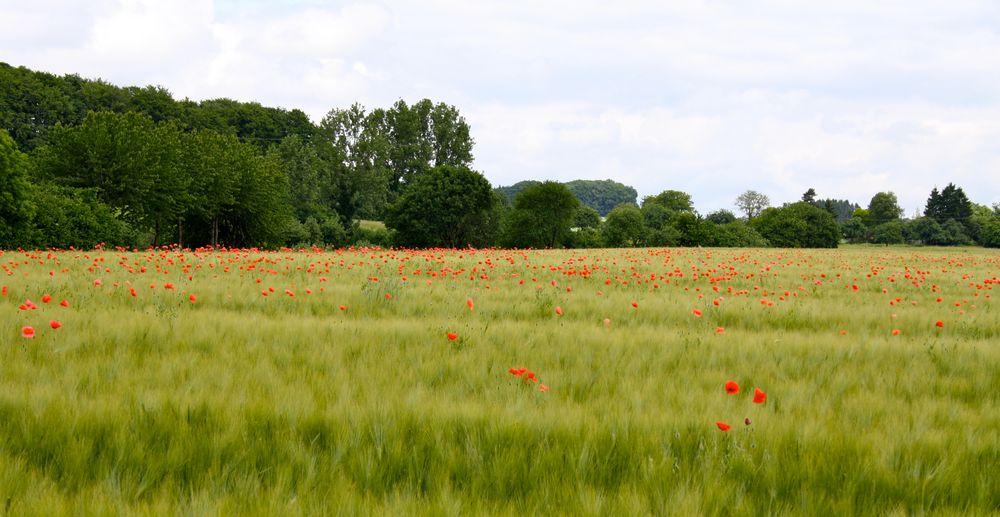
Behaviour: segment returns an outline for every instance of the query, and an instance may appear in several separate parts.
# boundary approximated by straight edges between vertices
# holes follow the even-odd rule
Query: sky
[[[700,214],[733,207],[737,195],[751,189],[767,194],[774,205],[797,200],[810,187],[822,198],[848,199],[865,207],[876,192],[894,191],[907,217],[922,211],[931,189],[955,182],[976,204],[1000,203],[1000,2],[989,0],[839,0],[835,2],[776,0],[627,1],[585,0],[405,0],[395,1],[245,0],[0,0],[0,61],[60,75],[74,73],[120,85],[162,85],[178,99],[230,98],[303,111],[318,123],[329,110],[359,103],[370,109],[426,98],[455,106],[471,125],[476,168],[498,187],[526,179],[612,179],[637,188],[640,198],[669,189],[688,192]]]

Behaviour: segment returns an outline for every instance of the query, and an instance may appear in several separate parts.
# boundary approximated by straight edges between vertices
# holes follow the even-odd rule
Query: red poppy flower
[[[458,334],[457,334],[453,332],[448,332],[447,334],[447,338],[451,341],[453,341],[457,339],[459,337]]]
[[[752,402],[756,404],[761,404],[765,402],[767,397],[766,393],[758,388],[755,388],[754,396]]]
[[[466,302],[467,305],[470,311],[474,309],[474,301],[470,298],[468,298]]]
[[[197,301],[197,297],[193,294],[189,294],[189,299],[191,303],[195,303]]]
[[[716,425],[721,431],[728,432],[731,428],[731,426],[723,422],[717,420]]]
[[[702,311],[698,309],[694,309],[692,312],[692,314],[696,317],[701,317],[702,315]]]
[[[563,311],[561,307],[560,306],[556,306],[555,308],[555,312],[558,316],[562,316],[563,315]]]
[[[638,308],[638,303],[634,301],[633,301],[631,305],[632,305],[633,308]]]
[[[52,299],[51,295],[47,294],[44,294],[41,299],[43,302],[44,303],[49,303],[51,300]]]
[[[62,325],[59,321],[55,320],[51,320],[50,323],[50,327],[53,329],[57,329],[61,327]]]
[[[724,334],[725,332],[725,328],[723,327],[718,327],[714,330],[718,334]]]
[[[892,336],[897,336],[899,335],[901,331],[898,329],[893,329],[891,333]]]
[[[346,309],[348,308],[344,305],[340,305],[339,308],[339,310],[344,311],[348,310]]]
[[[738,394],[740,388],[737,382],[730,380],[725,383],[724,387],[727,394],[734,395]]]
[[[944,327],[944,323],[942,320],[938,320],[937,322],[936,320],[935,326],[939,328],[943,328]]]
[[[64,307],[68,308],[70,304],[69,303],[67,300],[62,300],[60,303],[61,306]]]
[[[29,339],[34,337],[35,335],[35,331],[33,327],[29,326],[24,326],[22,329],[21,333],[22,337],[27,338]]]
[[[549,391],[549,387],[548,386],[544,384],[540,384],[539,387],[539,391],[543,392],[547,392]]]

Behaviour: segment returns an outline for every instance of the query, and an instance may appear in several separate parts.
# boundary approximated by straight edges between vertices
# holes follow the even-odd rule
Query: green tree
[[[128,225],[116,218],[111,207],[99,201],[93,189],[79,189],[48,184],[43,184],[36,187],[34,197],[39,206],[45,207],[36,213],[33,222],[34,229],[30,245],[37,248],[65,248],[74,247],[80,249],[91,248],[101,243],[111,246],[134,244],[135,234]]]
[[[802,196],[801,201],[806,203],[815,204],[816,193],[815,189],[810,187]]]
[[[736,215],[726,209],[722,209],[711,213],[706,216],[706,220],[719,225],[729,224],[737,221]]]
[[[901,220],[896,220],[880,224],[871,229],[872,237],[872,242],[879,244],[900,244],[905,242],[903,230],[904,225]]]
[[[504,225],[504,241],[508,246],[541,248],[561,246],[565,242],[570,230],[579,202],[565,185],[551,180],[525,188],[514,201],[513,209],[509,212]]]
[[[34,212],[34,206],[30,199],[30,184],[27,178],[27,170],[28,160],[18,149],[16,144],[5,129],[0,129],[0,247],[10,248],[25,245],[29,237],[30,222]]]
[[[816,200],[814,204],[823,208],[832,214],[836,218],[837,222],[842,224],[851,218],[855,210],[861,207],[860,206],[847,200],[827,199]]]
[[[961,188],[949,183],[939,194],[936,188],[932,189],[925,208],[924,215],[932,218],[940,224],[944,224],[948,219],[953,219],[962,224],[967,225],[972,214],[972,205]]]
[[[768,242],[755,230],[746,222],[739,220],[735,220],[729,223],[720,224],[711,232],[712,238],[708,245],[720,247],[764,247],[768,246]]]
[[[494,208],[497,200],[488,181],[479,173],[464,167],[443,165],[436,167],[416,178],[403,195],[390,207],[385,221],[387,227],[395,230],[397,241],[402,245],[412,247],[462,247],[472,244],[481,230],[488,213]]]
[[[50,178],[59,183],[75,187],[96,188],[101,201],[113,207],[125,221],[138,228],[151,230],[154,244],[159,243],[160,237],[179,220],[190,200],[188,192],[191,176],[179,168],[180,132],[173,124],[157,125],[147,116],[135,113],[90,112],[80,126],[70,127],[58,125],[50,129],[50,144],[38,153],[38,169],[43,178]]]
[[[601,224],[601,216],[597,210],[589,206],[581,204],[574,216],[573,226],[576,228],[598,228]]]
[[[615,207],[624,203],[636,204],[637,193],[634,188],[612,180],[576,180],[564,183],[583,205],[594,208],[602,216],[606,216]]]
[[[223,220],[225,235],[223,242],[229,245],[245,247],[250,246],[276,247],[284,244],[289,226],[295,222],[290,201],[288,181],[280,162],[272,155],[261,155],[256,147],[243,147],[240,157],[244,164],[237,179],[237,187],[234,193],[235,203],[225,211]]]
[[[642,244],[646,231],[643,215],[639,208],[632,204],[620,204],[610,211],[601,229],[604,244],[610,247],[629,247],[638,246]]]
[[[845,221],[841,226],[841,231],[843,236],[848,242],[855,243],[860,243],[867,242],[869,237],[869,232],[867,227],[863,221],[863,217],[853,217]]]
[[[236,209],[238,184],[245,169],[252,166],[254,150],[241,142],[232,134],[222,134],[212,130],[201,130],[184,134],[182,138],[184,146],[181,155],[181,167],[191,176],[190,190],[191,202],[185,214],[185,230],[188,235],[187,239],[198,244],[220,245],[223,241],[223,229],[225,216]],[[178,237],[178,242],[184,245],[186,237],[183,232]]]
[[[988,248],[1000,248],[1000,219],[995,219],[988,222],[981,230],[980,244]]]
[[[800,202],[777,208],[768,208],[752,221],[753,228],[773,246],[792,248],[836,248],[840,239],[840,231],[834,219],[828,212],[809,203]]]
[[[529,187],[540,184],[540,181],[532,180],[523,180],[509,186],[499,187],[496,190],[505,197],[510,204],[512,204],[520,192]]]
[[[671,190],[666,190],[654,196],[648,196],[643,199],[643,206],[650,204],[656,204],[660,205],[674,213],[679,213],[683,212],[694,213],[694,208],[690,195],[681,191]]]
[[[879,192],[874,195],[871,200],[868,207],[868,217],[865,223],[871,228],[890,222],[899,221],[903,213],[903,209],[899,207],[897,198],[895,194],[891,192]]]
[[[390,200],[390,183],[393,178],[389,131],[385,124],[385,111],[379,109],[369,115],[361,105],[355,104],[347,109],[333,109],[326,115],[320,125],[321,144],[319,148],[319,154],[329,166],[323,180],[326,202],[348,223],[357,217],[382,218]]]

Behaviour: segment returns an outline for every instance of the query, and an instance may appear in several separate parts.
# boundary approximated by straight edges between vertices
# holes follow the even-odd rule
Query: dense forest
[[[496,189],[478,172],[472,170],[474,141],[468,124],[455,107],[426,99],[408,105],[403,99],[386,108],[367,109],[359,104],[330,110],[317,125],[302,112],[225,99],[199,101],[177,100],[161,87],[121,87],[73,75],[59,76],[0,63],[0,248],[82,248],[100,244],[139,247],[168,245],[261,247],[364,244],[424,247],[443,246],[590,247],[613,246],[742,246],[835,247],[840,242],[898,243],[1000,246],[1000,208],[975,204],[954,184],[931,190],[923,216],[904,220],[893,192],[878,192],[865,207],[842,199],[818,199],[811,188],[796,202],[772,207],[768,197],[750,189],[733,202],[740,215],[724,210],[704,215],[697,213],[688,194],[671,189],[638,201],[636,189],[611,180],[578,180],[565,183],[529,180]],[[358,224],[359,220],[385,221],[385,229]]]

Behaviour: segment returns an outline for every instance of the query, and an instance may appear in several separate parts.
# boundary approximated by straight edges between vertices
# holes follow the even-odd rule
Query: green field
[[[166,514],[219,515],[403,514],[424,515],[886,515],[997,515],[1000,509],[1000,314],[990,296],[1000,276],[1000,254],[980,249],[853,248],[825,251],[685,249],[526,251],[488,250],[395,251],[376,249],[329,251],[109,251],[5,252],[0,276],[0,503],[10,515]],[[752,403],[755,387],[768,394],[764,404]],[[730,379],[741,387],[733,396],[723,388]]]

